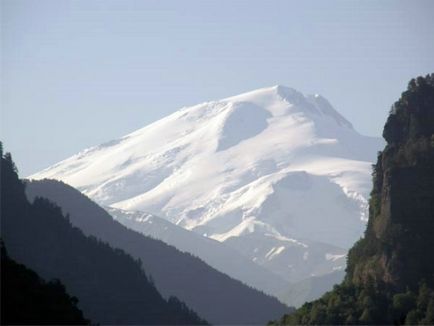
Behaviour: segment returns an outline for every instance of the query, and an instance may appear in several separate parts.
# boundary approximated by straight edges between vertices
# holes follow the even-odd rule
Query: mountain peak
[[[279,85],[281,84],[273,86],[273,87],[277,93],[278,94],[283,97],[285,98],[288,97],[293,97],[300,96],[304,97],[302,93],[293,88],[283,85]]]
[[[347,247],[360,237],[365,221],[368,191],[371,178],[371,163],[382,143],[379,139],[362,136],[320,96],[306,96],[294,89],[279,85],[252,91],[217,101],[213,101],[182,109],[127,136],[72,157],[33,176],[37,179],[50,178],[59,179],[77,188],[101,204],[126,210],[144,211],[161,217],[179,226],[210,238],[218,238],[253,261],[273,271],[289,281],[297,281],[309,274],[319,275],[334,268],[341,268],[344,261],[326,259],[332,255],[342,257]],[[321,254],[309,256],[308,249],[297,243],[307,243],[310,248],[321,247]],[[300,259],[300,268],[291,269],[285,259]]]
[[[302,93],[293,88],[289,87],[279,84],[272,86],[264,87],[252,90],[235,95],[222,100],[231,100],[235,101],[240,98],[247,99],[251,98],[252,99],[264,97],[263,98],[273,98],[279,97],[282,99],[286,99],[288,100],[292,98],[303,97],[305,96]]]
[[[278,116],[288,114],[301,114],[307,119],[317,124],[324,120],[332,121],[335,127],[353,129],[352,124],[336,110],[333,107],[326,98],[318,94],[312,95],[305,95],[301,92],[293,88],[279,84],[272,86],[258,89],[250,91],[237,95],[226,98],[217,102],[226,102],[235,103],[240,102],[251,103],[261,107],[265,107],[273,116]],[[326,127],[330,129],[333,125]]]

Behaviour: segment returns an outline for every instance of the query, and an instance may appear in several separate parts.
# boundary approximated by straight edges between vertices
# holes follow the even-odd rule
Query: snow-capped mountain
[[[367,199],[371,183],[371,164],[382,145],[382,139],[360,135],[321,95],[306,96],[293,89],[281,85],[257,90],[221,100],[184,108],[160,120],[121,138],[86,150],[30,177],[38,179],[47,178],[59,179],[77,188],[101,204],[121,209],[148,212],[201,235],[225,243],[254,262],[290,281],[297,281],[313,275],[319,275],[344,268],[346,249],[362,235],[367,217]]]
[[[114,219],[128,228],[153,238],[161,240],[185,252],[191,253],[205,261],[212,267],[226,274],[235,279],[241,280],[246,284],[278,298],[283,302],[290,306],[300,305],[300,299],[305,298],[313,290],[308,287],[292,284],[291,280],[305,279],[306,275],[330,275],[330,271],[341,271],[345,261],[345,250],[325,244],[309,243],[309,251],[302,247],[303,255],[299,253],[300,247],[287,245],[284,255],[278,255],[283,250],[277,247],[276,251],[272,250],[266,253],[262,262],[255,259],[251,260],[225,243],[214,240],[183,228],[155,215],[138,211],[128,211],[110,207],[106,207],[107,212],[111,214]],[[262,242],[262,247],[273,247],[276,240],[270,237],[266,239],[255,239],[254,237],[249,240]],[[280,272],[288,271],[279,267],[288,265],[288,262],[297,267],[290,273],[276,275]],[[330,291],[334,283],[326,283],[329,278],[325,278],[322,286],[317,292],[324,288]],[[293,289],[298,295],[290,295]],[[273,255],[277,255],[278,259],[273,259]],[[243,237],[244,242],[250,241]],[[331,278],[331,282],[336,278]]]
[[[191,231],[182,228],[164,219],[154,215],[137,211],[127,211],[115,208],[106,207],[107,212],[117,221],[130,229],[141,233],[149,237],[155,238],[175,247],[181,251],[190,253],[206,261],[208,265],[226,274],[235,279],[241,280],[248,285],[271,295],[275,295],[281,292],[281,290],[290,287],[289,283],[276,274],[257,264],[230,247],[224,244]]]

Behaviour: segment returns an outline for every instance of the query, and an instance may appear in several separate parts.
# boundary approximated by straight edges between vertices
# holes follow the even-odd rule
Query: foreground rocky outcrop
[[[388,143],[383,151],[379,153],[377,162],[373,167],[373,189],[371,193],[368,225],[364,237],[353,246],[348,255],[348,264],[344,282],[318,300],[305,305],[293,314],[284,316],[279,323],[286,324],[434,324],[434,143],[434,73],[411,81],[407,89],[393,106],[384,128],[383,136]]]

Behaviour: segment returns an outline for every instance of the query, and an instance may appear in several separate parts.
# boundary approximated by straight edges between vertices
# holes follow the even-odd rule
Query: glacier
[[[292,88],[279,85],[253,91],[219,100],[183,108],[168,116],[116,140],[90,148],[29,177],[33,179],[58,179],[75,187],[100,204],[115,210],[141,212],[155,216],[200,237],[215,240],[287,282],[295,282],[344,269],[346,252],[351,245],[362,236],[367,218],[368,198],[371,182],[371,165],[384,142],[379,138],[362,135],[321,95],[305,95]],[[262,283],[243,279],[243,273],[249,273],[247,269],[236,274],[237,278],[265,291],[270,292]],[[144,230],[138,223],[119,218],[133,228]],[[232,275],[231,268],[221,263],[218,269]],[[154,229],[156,237],[164,237],[161,229]],[[207,261],[207,253],[202,251],[201,258]],[[279,296],[277,288],[272,294]]]

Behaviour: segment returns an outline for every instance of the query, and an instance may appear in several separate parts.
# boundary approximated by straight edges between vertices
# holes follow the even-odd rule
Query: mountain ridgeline
[[[90,321],[105,324],[202,324],[207,323],[177,299],[173,297],[167,300],[162,297],[144,272],[140,263],[120,249],[115,249],[93,237],[87,237],[77,228],[72,226],[67,217],[63,216],[60,208],[45,198],[37,198],[31,203],[26,199],[25,186],[18,178],[15,166],[9,153],[1,155],[1,236],[12,259],[32,269],[44,279],[58,279],[65,285],[67,292],[78,298],[78,307]],[[65,323],[65,315],[55,319],[62,301],[68,300],[62,292],[62,286],[57,282],[51,282],[44,286],[36,284],[41,281],[29,271],[25,271],[17,265],[4,259],[2,253],[2,302],[3,314],[9,315],[8,323],[14,324],[41,323]],[[38,296],[49,303],[58,298],[58,305],[39,306],[35,301],[33,309],[22,310],[20,314],[14,314],[14,303],[21,301],[26,308],[25,301],[31,298],[36,300]],[[25,282],[34,282],[28,293],[34,297],[17,297],[3,291],[13,290],[9,286],[14,286],[16,290],[27,289]],[[80,323],[80,315],[71,307],[77,319],[66,319],[66,323]],[[35,290],[44,293],[35,293],[34,287],[40,287]],[[10,273],[12,268],[17,273]],[[72,304],[77,302],[71,299]],[[64,313],[68,312],[65,307]]]
[[[158,290],[166,297],[173,295],[180,299],[209,322],[219,324],[264,324],[276,315],[294,311],[272,297],[243,284],[212,268],[199,259],[189,254],[181,252],[173,247],[129,229],[116,221],[103,209],[87,197],[74,188],[56,180],[26,181],[26,193],[30,201],[40,197],[47,198],[61,207],[64,212],[68,213],[70,222],[73,226],[80,228],[86,236],[92,236],[126,252],[142,262],[145,270],[150,274]]]
[[[373,188],[370,199],[369,220],[364,237],[357,242],[349,252],[345,280],[318,300],[304,305],[293,314],[284,316],[279,323],[286,324],[434,324],[434,213],[434,73],[410,81],[408,88],[393,106],[384,128],[383,136],[388,143],[383,151],[379,153],[377,162],[373,167]]]
[[[115,140],[84,150],[29,177],[31,179],[56,179],[73,186],[99,204],[129,212],[136,211],[157,216],[178,227],[224,244],[226,248],[245,256],[251,263],[238,265],[240,271],[236,274],[230,261],[223,261],[217,266],[221,271],[267,293],[280,297],[289,285],[280,286],[281,281],[292,283],[302,281],[311,275],[319,277],[345,267],[345,255],[352,244],[362,236],[366,225],[371,177],[371,166],[384,143],[380,138],[361,135],[327,100],[319,95],[306,95],[292,88],[276,85],[180,109],[162,119]],[[252,263],[268,271],[267,282],[252,274]],[[213,266],[214,261],[206,258],[215,254],[204,246],[200,257]]]

